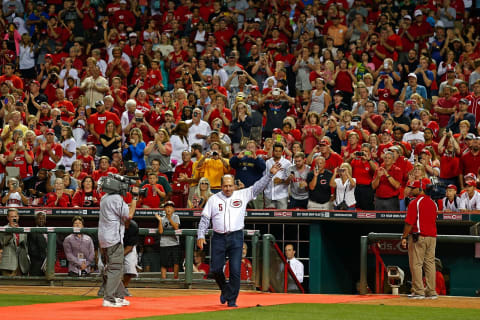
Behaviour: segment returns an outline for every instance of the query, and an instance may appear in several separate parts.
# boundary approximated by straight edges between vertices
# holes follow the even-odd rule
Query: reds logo
[[[231,204],[232,207],[234,208],[238,208],[242,206],[242,201],[240,200],[233,200]]]

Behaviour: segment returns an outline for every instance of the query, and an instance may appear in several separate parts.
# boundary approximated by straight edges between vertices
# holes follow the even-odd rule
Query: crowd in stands
[[[234,173],[238,188],[249,187],[278,161],[284,167],[256,200],[251,203],[251,208],[296,208],[354,210],[405,210],[411,185],[419,180],[423,189],[432,184],[442,207],[451,210],[480,210],[480,193],[476,190],[480,164],[480,63],[479,20],[470,1],[456,0],[431,1],[313,0],[220,1],[204,0],[139,1],[135,0],[37,1],[4,0],[1,12],[0,85],[0,174],[3,191],[1,201],[3,206],[97,207],[102,194],[97,191],[96,182],[108,172],[136,176],[147,191],[139,207],[158,208],[171,199],[177,208],[202,208],[212,194],[220,191],[222,174]]]

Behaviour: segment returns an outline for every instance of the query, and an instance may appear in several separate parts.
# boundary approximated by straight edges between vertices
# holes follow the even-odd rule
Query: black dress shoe
[[[221,304],[225,304],[227,301],[225,297],[224,298],[223,294],[220,295],[220,300]]]
[[[239,306],[234,302],[228,302],[228,307],[236,308]]]

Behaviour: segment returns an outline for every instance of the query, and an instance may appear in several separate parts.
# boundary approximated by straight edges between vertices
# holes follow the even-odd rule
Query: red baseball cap
[[[418,180],[413,180],[415,181],[410,181],[407,186],[408,187],[413,189],[417,188],[421,188],[421,182]]]
[[[477,185],[476,180],[468,180],[467,182],[466,180],[466,185],[471,186],[472,186],[476,187]]]
[[[53,60],[53,56],[50,54],[45,54],[45,59],[49,58]]]
[[[429,150],[427,149],[422,149],[420,153],[420,154],[424,153],[430,156],[431,156],[431,154]]]
[[[323,145],[330,146],[330,141],[326,139],[322,139],[319,143],[319,145]]]
[[[48,129],[45,131],[45,134],[55,134],[55,133],[54,129],[50,129],[52,128]]]
[[[158,103],[162,103],[162,99],[158,97],[154,99],[154,104]]]
[[[453,190],[457,191],[457,187],[455,185],[451,184],[450,183],[447,187],[447,189],[455,189]]]
[[[273,129],[273,133],[278,134],[282,134],[282,130],[278,128],[274,128],[276,129]]]

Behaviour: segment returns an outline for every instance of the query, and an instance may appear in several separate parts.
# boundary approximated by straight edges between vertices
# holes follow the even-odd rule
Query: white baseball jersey
[[[464,192],[461,196],[461,200],[462,200],[464,204],[464,208],[467,210],[480,210],[480,194],[479,192],[475,190],[474,193],[473,197],[471,199],[468,195],[468,192]]]
[[[246,207],[249,202],[257,197],[263,190],[273,177],[273,175],[269,173],[258,180],[252,187],[234,191],[231,197],[227,197],[221,192],[215,194],[209,198],[203,210],[197,233],[199,239],[205,238],[211,218],[213,231],[222,234],[242,230],[244,227],[244,219],[246,212]]]
[[[278,171],[274,177],[273,175],[270,182],[266,187],[264,193],[265,197],[272,200],[278,200],[286,198],[289,196],[288,189],[289,184],[280,183],[282,184],[274,184],[274,178],[279,178],[285,180],[288,178],[289,172],[288,170],[291,164],[288,160],[281,156],[280,162],[283,170]],[[270,172],[270,169],[276,164],[275,159],[271,158],[266,161],[266,165],[265,174]]]
[[[452,212],[456,212],[462,210],[466,209],[465,208],[464,200],[460,197],[458,197],[456,196],[454,201],[451,201],[451,202],[445,197],[441,200],[443,205],[443,211]]]

